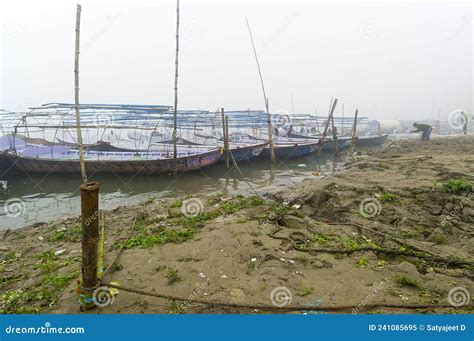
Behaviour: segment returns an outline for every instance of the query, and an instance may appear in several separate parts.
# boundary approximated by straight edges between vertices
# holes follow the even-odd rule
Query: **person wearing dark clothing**
[[[466,135],[467,135],[467,130],[468,124],[469,119],[466,113],[464,111],[460,114],[462,114],[463,120],[462,119],[463,125],[463,134]]]
[[[430,140],[430,135],[433,128],[432,127],[432,126],[426,124],[422,124],[414,123],[413,126],[414,128],[415,126],[416,130],[411,132],[412,133],[422,132],[422,136],[421,139],[424,141],[426,141]]]

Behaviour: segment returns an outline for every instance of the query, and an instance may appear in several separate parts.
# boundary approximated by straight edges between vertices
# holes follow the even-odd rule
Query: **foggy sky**
[[[382,119],[437,118],[459,108],[472,112],[473,16],[471,3],[421,3],[397,2],[339,3],[308,1],[187,1],[181,0],[181,33],[179,87],[179,109],[216,110],[219,106],[231,110],[264,108],[259,78],[245,21],[249,18],[260,61],[271,110],[292,110],[292,96],[296,113],[326,113],[332,96],[338,97],[349,117],[359,107],[361,115]],[[153,1],[82,1],[80,84],[82,103],[128,103],[173,105],[176,1]],[[0,8],[2,28],[0,109],[19,111],[48,102],[74,102],[74,33],[76,1],[39,1],[2,1]]]

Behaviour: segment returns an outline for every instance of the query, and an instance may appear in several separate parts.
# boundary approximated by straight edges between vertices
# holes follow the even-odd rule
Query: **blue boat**
[[[313,143],[309,142],[286,144],[278,143],[274,145],[275,157],[279,160],[284,160],[298,158],[306,156],[316,152],[321,149],[321,145],[319,141]],[[266,158],[270,157],[270,148],[266,147],[262,152],[261,156]]]

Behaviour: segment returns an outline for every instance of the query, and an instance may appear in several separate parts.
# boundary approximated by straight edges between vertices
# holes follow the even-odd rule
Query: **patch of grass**
[[[417,280],[410,278],[404,275],[396,275],[395,278],[396,282],[400,285],[403,286],[414,287],[420,289],[421,289],[421,287]]]
[[[471,192],[472,190],[472,184],[468,181],[460,179],[451,179],[446,183],[441,185],[442,190],[448,193],[459,194],[465,192]]]
[[[125,249],[140,248],[148,248],[152,247],[156,245],[162,245],[168,243],[182,243],[193,238],[194,236],[194,231],[191,229],[185,229],[181,230],[165,230],[160,232],[156,234],[144,232],[144,231],[139,235],[131,238],[126,242],[124,247]],[[122,246],[123,242],[116,242],[114,246],[117,249]]]
[[[50,243],[51,242],[66,241],[73,242],[77,242],[81,240],[82,233],[82,229],[81,225],[76,225],[71,228],[70,228],[63,230],[56,230],[53,235],[53,236],[49,238]]]
[[[178,274],[178,270],[170,268],[168,268],[168,270],[165,276],[168,280],[167,284],[169,285],[173,285],[182,281],[182,279]]]
[[[333,240],[333,237],[327,235],[315,233],[312,237],[312,242],[319,245],[324,245]]]
[[[1,301],[3,302],[3,306],[0,310],[0,314],[35,314],[39,313],[40,309],[29,304],[35,301],[40,297],[38,294],[31,290],[15,289],[17,290],[10,290],[6,292],[1,295]]]
[[[360,245],[357,240],[346,236],[342,236],[341,238],[340,236],[340,242],[341,242],[343,247],[347,249],[356,249],[360,247]]]
[[[47,275],[44,277],[42,282],[43,284],[53,286],[54,290],[58,290],[60,291],[64,290],[69,283],[73,280],[77,278],[78,278],[79,273],[79,269],[75,271],[65,275],[51,274]]]
[[[365,257],[360,257],[356,264],[358,268],[359,267],[364,267],[370,264],[369,263],[369,262],[367,258]]]
[[[4,256],[4,261],[9,261],[14,260],[18,258],[17,253],[14,251],[11,251],[7,252]]]
[[[176,225],[180,225],[184,227],[189,229],[193,229],[197,227],[204,222],[210,220],[214,219],[221,215],[221,214],[220,210],[214,210],[212,211],[204,212],[201,214],[194,216],[184,217],[186,216],[180,217],[173,222]]]
[[[170,208],[181,208],[183,203],[183,201],[181,200],[178,200],[174,201],[172,204],[171,202]]]
[[[393,202],[398,200],[398,196],[392,193],[385,193],[381,195],[377,198],[382,202]]]
[[[314,288],[312,287],[307,287],[302,282],[297,290],[296,294],[299,296],[305,296],[311,294],[314,290]]]
[[[74,258],[61,260],[55,255],[53,251],[48,251],[42,253],[37,256],[39,262],[36,266],[37,269],[41,270],[43,274],[51,273],[59,269],[72,263],[73,262],[77,261],[77,258]]]

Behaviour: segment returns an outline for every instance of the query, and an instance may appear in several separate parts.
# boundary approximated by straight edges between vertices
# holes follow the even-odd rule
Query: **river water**
[[[229,171],[221,163],[195,172],[181,174],[176,179],[165,175],[155,176],[111,175],[92,178],[88,181],[99,181],[101,185],[100,194],[100,208],[107,210],[120,206],[142,202],[151,197],[160,198],[224,191],[234,194],[248,194],[256,192],[262,194],[296,183],[307,177],[315,177],[319,174],[330,175],[335,171],[341,169],[344,161],[343,157],[335,158],[330,154],[322,154],[319,158],[314,155],[295,160],[280,161],[272,168],[268,160],[256,160],[240,163]],[[79,187],[81,183],[80,176],[53,175],[32,177],[3,169],[0,173],[0,230],[20,228],[41,222],[46,222],[65,217],[77,216],[80,212],[80,196]]]

